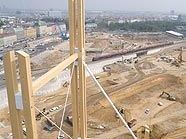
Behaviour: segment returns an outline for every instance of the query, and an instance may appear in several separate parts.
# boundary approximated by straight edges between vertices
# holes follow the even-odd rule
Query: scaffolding
[[[4,63],[6,83],[8,96],[8,100],[10,112],[10,116],[13,138],[16,139],[23,139],[24,137],[22,130],[22,117],[24,117],[26,129],[26,138],[31,139],[37,139],[38,137],[35,115],[35,110],[39,111],[44,117],[56,126],[59,130],[61,132],[69,138],[78,139],[78,138],[85,139],[87,138],[87,119],[86,96],[86,81],[85,70],[86,68],[96,83],[115,111],[119,116],[124,125],[123,127],[128,129],[134,139],[137,139],[133,132],[129,127],[104,90],[94,76],[91,71],[85,63],[85,6],[84,0],[69,0],[69,15],[70,49],[70,56],[65,60],[34,81],[32,81],[31,69],[30,62],[30,56],[26,53],[22,51],[15,52],[11,51],[5,54],[4,59]],[[72,68],[71,69],[71,79],[70,84],[72,95],[72,111],[73,137],[71,137],[66,133],[58,126],[54,123],[35,106],[33,96],[36,92],[59,74],[68,67]],[[21,96],[22,104],[18,104],[17,99],[18,94]],[[17,70],[19,71],[20,77],[20,85],[18,84],[17,77]],[[21,115],[21,111],[23,111],[23,115]],[[18,58],[15,58],[17,54]],[[18,64],[18,66],[15,65]]]

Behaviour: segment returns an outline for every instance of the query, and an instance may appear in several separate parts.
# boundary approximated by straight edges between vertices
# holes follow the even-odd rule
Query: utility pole
[[[72,108],[73,126],[73,138],[76,139],[80,136],[79,124],[79,120],[78,103],[79,103],[78,98],[79,91],[78,90],[79,87],[78,82],[78,65],[75,65],[74,69],[74,73],[73,70],[73,66],[71,66],[71,73],[73,72],[71,84],[72,100]],[[68,4],[69,6],[69,26],[70,42],[69,41],[70,47],[70,55],[74,54],[75,53],[75,49],[77,49],[77,33],[76,24],[77,26],[76,14],[77,0],[69,0]],[[76,62],[77,64],[77,61]]]

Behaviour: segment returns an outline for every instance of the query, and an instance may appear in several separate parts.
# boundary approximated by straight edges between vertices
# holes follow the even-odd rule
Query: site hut
[[[184,37],[184,35],[180,33],[173,31],[166,31],[167,34],[172,36],[175,37],[180,38],[178,39],[183,39]]]

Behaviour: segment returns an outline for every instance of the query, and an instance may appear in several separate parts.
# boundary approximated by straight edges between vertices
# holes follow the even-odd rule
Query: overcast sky
[[[178,12],[182,12],[186,13],[186,0],[85,0],[86,2],[86,9],[89,10],[111,10],[130,11],[167,11],[174,10]],[[6,7],[13,8],[18,8],[44,9],[48,9],[52,8],[55,9],[59,9],[66,10],[67,8],[67,1],[69,0],[0,0],[0,5],[5,5]]]

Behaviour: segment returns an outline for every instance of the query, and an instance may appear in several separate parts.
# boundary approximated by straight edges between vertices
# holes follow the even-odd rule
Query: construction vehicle
[[[183,47],[180,48],[180,53],[178,57],[178,62],[181,63],[183,62]]]
[[[64,88],[65,86],[65,88],[69,86],[69,82],[66,81],[63,85]]]
[[[177,59],[175,58],[176,59],[172,62],[172,66],[173,65],[179,68],[181,65],[183,61],[183,47],[181,47],[180,50],[180,54],[179,54]]]
[[[44,116],[42,115],[48,115],[50,113],[46,111],[46,108],[43,108],[42,112],[40,112],[36,115],[36,119],[37,121],[42,120],[40,119]]]
[[[183,61],[183,47],[181,47],[180,50],[180,55],[179,53],[178,58],[173,61],[172,64],[176,66],[176,67],[180,67]]]
[[[69,115],[69,117],[68,115],[66,120],[69,125],[73,126],[72,120],[72,116]]]
[[[131,128],[136,125],[137,121],[136,119],[132,119],[131,121],[131,114],[130,113],[125,110],[127,109],[121,108],[120,108],[118,109],[119,113],[123,116],[121,117],[125,117],[124,118],[127,122],[128,126]],[[115,117],[119,119],[119,115],[116,113]],[[129,121],[129,119],[130,119],[130,120]]]
[[[164,91],[163,91],[159,97],[163,98],[166,97],[166,99],[172,101],[176,101],[176,98],[168,93]]]
[[[53,118],[50,117],[50,118],[45,121],[45,125],[43,129],[47,131],[51,131],[50,132],[55,130],[55,126],[54,123],[51,122],[54,121]]]
[[[137,124],[137,120],[135,119],[130,120],[132,121],[127,122],[128,126],[131,128]]]
[[[118,110],[121,115],[124,116],[124,112],[125,114],[124,110],[125,112],[124,108],[119,108]],[[119,115],[116,113],[115,117],[119,119]]]
[[[180,66],[180,62],[178,60],[174,60],[171,64],[179,68]]]

